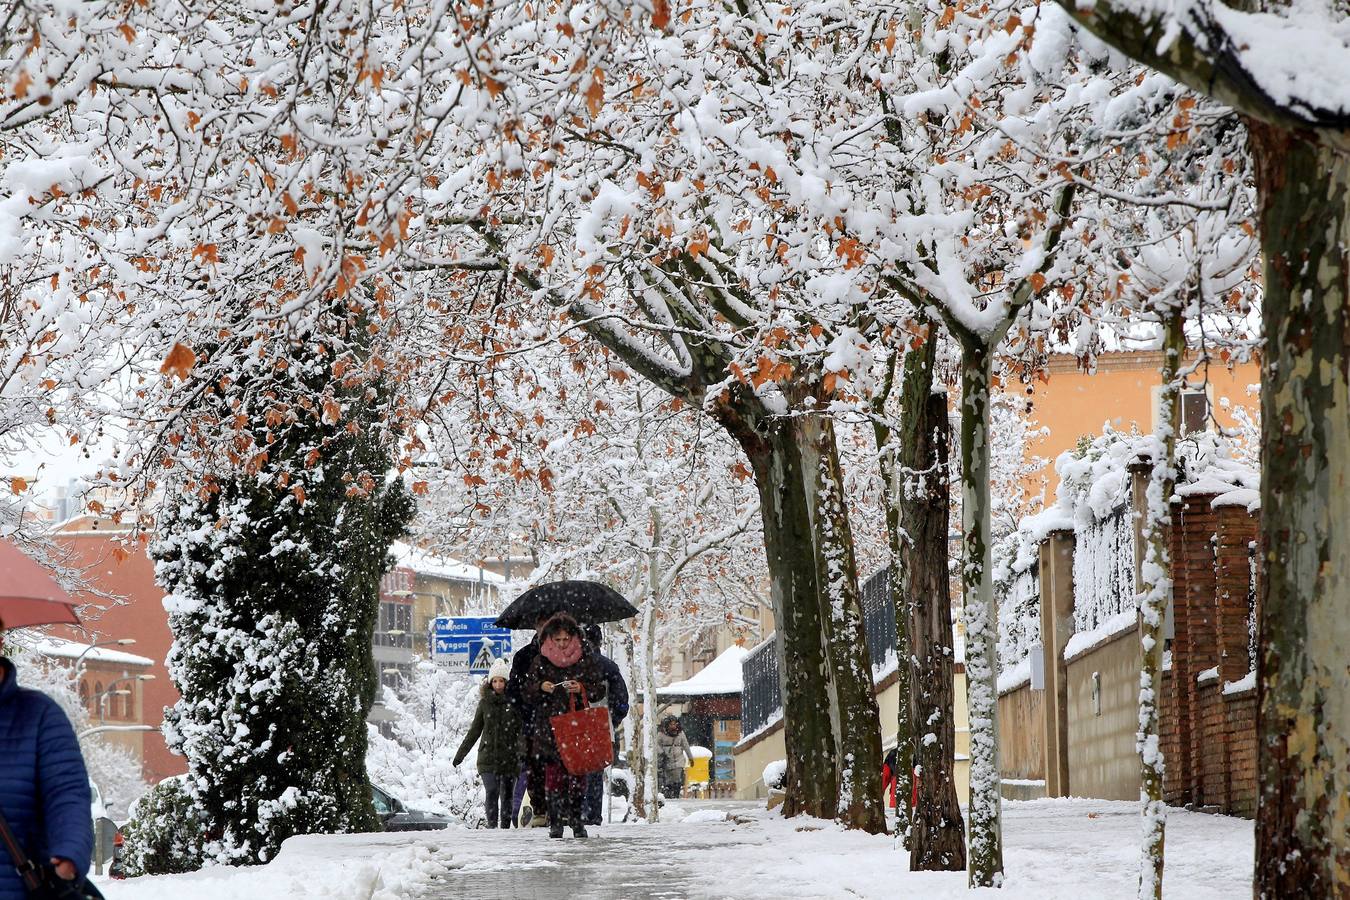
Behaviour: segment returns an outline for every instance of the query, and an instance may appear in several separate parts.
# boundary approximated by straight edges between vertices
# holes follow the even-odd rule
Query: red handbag
[[[613,761],[613,748],[609,722],[609,710],[604,707],[590,707],[583,684],[581,691],[582,701],[587,707],[582,709],[576,709],[576,694],[569,694],[569,711],[551,716],[550,721],[556,747],[564,767],[571,775],[582,775],[602,770]]]

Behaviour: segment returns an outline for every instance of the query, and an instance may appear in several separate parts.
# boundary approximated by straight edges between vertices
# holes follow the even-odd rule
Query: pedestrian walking
[[[530,751],[545,763],[545,793],[551,838],[562,838],[565,824],[570,824],[576,838],[588,836],[581,815],[581,804],[585,786],[585,776],[573,775],[563,766],[553,734],[550,717],[568,712],[573,702],[581,709],[606,697],[606,684],[597,651],[586,644],[576,620],[560,612],[545,623],[539,634],[539,651],[526,675],[523,692],[526,701],[531,707]]]
[[[510,828],[513,817],[513,791],[521,766],[523,738],[519,713],[506,695],[509,667],[505,660],[499,658],[493,663],[483,687],[473,721],[453,760],[454,765],[460,764],[474,744],[478,743],[477,767],[485,789],[485,808],[487,828]]]
[[[677,717],[668,714],[662,721],[657,735],[658,781],[662,795],[667,799],[676,799],[681,795],[684,783],[686,769],[693,761],[690,746]]]
[[[0,900],[23,900],[30,895],[16,858],[2,832],[11,832],[17,849],[39,869],[33,874],[54,887],[49,896],[99,896],[84,880],[94,851],[89,780],[78,741],[68,718],[53,699],[37,691],[20,687],[14,663],[0,654],[0,813],[9,827],[0,831]],[[0,642],[5,627],[0,621]]]
[[[527,702],[524,692],[526,676],[539,653],[540,633],[552,614],[535,619],[535,634],[530,643],[518,650],[513,656],[507,683],[506,694],[516,710],[520,719],[522,731],[526,738],[526,748],[522,772],[517,781],[513,795],[512,816],[522,827],[543,826],[547,821],[544,813],[545,781],[545,761],[536,754],[528,736],[533,733],[533,704]],[[522,805],[527,792],[531,803]]]
[[[601,644],[601,633],[598,625],[587,625],[584,630],[586,640],[596,649],[606,684],[606,701],[609,711],[611,726],[615,733],[629,711],[629,698],[627,686],[617,663],[599,651]],[[586,825],[598,825],[602,823],[603,801],[605,786],[605,773],[600,771],[589,774],[586,778],[586,788],[583,801],[582,818]],[[618,757],[616,740],[615,756]]]
[[[898,747],[892,747],[885,755],[883,761],[882,778],[883,796],[889,794],[889,804],[892,808],[896,808],[896,795],[898,783]]]

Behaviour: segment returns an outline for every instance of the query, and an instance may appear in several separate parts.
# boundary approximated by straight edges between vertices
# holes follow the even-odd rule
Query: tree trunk
[[[1142,839],[1138,900],[1162,900],[1166,806],[1163,795],[1164,760],[1160,744],[1159,703],[1162,693],[1164,618],[1172,592],[1172,570],[1166,530],[1170,520],[1170,503],[1176,483],[1175,450],[1180,417],[1179,402],[1181,383],[1179,372],[1185,346],[1183,309],[1179,305],[1166,311],[1164,322],[1164,353],[1158,409],[1159,432],[1155,435],[1154,459],[1147,494],[1144,529],[1145,553],[1141,582],[1141,641],[1142,661],[1136,746],[1141,762]]]
[[[887,829],[881,787],[882,752],[880,720],[867,644],[847,507],[843,495],[843,478],[832,420],[827,415],[798,418],[797,425],[812,439],[805,447],[803,473],[810,480],[804,486],[813,518],[817,565],[823,590],[819,592],[822,620],[825,625],[826,655],[834,674],[839,770],[837,817],[849,827],[879,834]]]
[[[970,770],[968,880],[971,887],[1000,887],[1002,882],[1001,802],[997,734],[997,615],[993,600],[991,547],[989,414],[992,352],[985,344],[963,339],[961,443],[964,566],[962,574],[964,617],[966,628],[966,676],[971,741]]]
[[[914,722],[923,726],[913,739],[913,757],[902,757],[902,768],[913,758],[917,769],[917,803],[911,819],[911,871],[958,871],[966,868],[965,830],[955,783],[954,654],[948,569],[948,533],[949,495],[947,475],[949,436],[946,393],[932,393],[932,367],[937,339],[931,339],[925,347],[910,354],[906,361],[901,461],[913,480],[903,503],[902,527],[904,536],[898,569],[909,618],[908,629],[913,644],[911,702]]]
[[[784,720],[786,764],[784,815],[790,817],[803,813],[823,818],[833,818],[838,803],[832,669],[827,664],[822,636],[825,623],[821,621],[811,517],[801,488],[803,459],[788,427],[776,426],[760,453],[750,456],[760,499],[771,599],[776,625],[776,645]]]
[[[851,553],[832,557],[854,581],[851,602],[847,588],[840,592],[841,639],[832,645],[836,662],[848,657],[859,661],[837,666],[828,658],[832,623],[824,611],[832,608],[818,526],[824,526],[814,502],[821,497],[820,417],[760,414],[723,396],[712,412],[740,443],[750,461],[759,495],[772,605],[775,614],[787,768],[784,815],[789,817],[804,813],[823,818],[840,818],[847,826],[874,830],[885,827],[880,807],[880,727],[864,642]],[[841,747],[850,791],[841,805]],[[845,716],[840,705],[840,679],[848,708]],[[857,688],[857,672],[865,673],[866,689]],[[839,522],[838,507],[826,519]],[[838,472],[837,456],[830,469]],[[849,539],[845,528],[839,540]]]
[[[632,813],[637,817],[645,817],[645,805],[643,799],[645,765],[637,728],[633,720],[634,716],[625,716],[622,724],[625,743],[628,749],[627,756],[629,771],[634,775],[634,782],[630,791],[629,799]],[[642,675],[637,643],[634,633],[628,630],[625,635],[628,669],[628,684],[635,686],[642,692],[648,685]]]
[[[912,369],[922,377],[922,370],[910,364],[916,353],[904,353],[906,377],[902,387],[900,429],[892,429],[886,407],[890,399],[896,360],[889,367],[885,388],[874,401],[873,429],[885,496],[884,509],[892,564],[887,586],[891,596],[896,618],[897,691],[898,697],[896,747],[897,762],[893,773],[896,802],[897,832],[906,850],[913,850],[911,799],[913,792],[913,768],[917,761],[915,704],[912,687],[916,657],[909,638],[914,600],[905,555],[905,531],[902,522],[902,508],[914,502],[907,492],[907,473],[918,468],[913,442],[902,439],[900,435],[912,433],[908,425],[921,420],[922,411],[915,412],[913,397],[925,397],[928,388],[911,388]],[[927,380],[931,385],[931,368],[927,367]]]
[[[1257,170],[1264,266],[1263,316],[1266,344],[1262,380],[1262,549],[1267,570],[1260,609],[1258,764],[1260,780],[1255,887],[1260,897],[1343,896],[1350,879],[1350,681],[1346,647],[1350,647],[1350,381],[1350,156],[1302,134],[1248,121]]]
[[[642,612],[642,680],[641,689],[643,701],[642,732],[643,757],[642,784],[646,820],[651,824],[659,821],[659,805],[657,801],[658,766],[656,747],[655,644],[659,578],[657,551],[661,538],[661,520],[654,506],[651,510],[653,535],[646,562],[648,581]]]

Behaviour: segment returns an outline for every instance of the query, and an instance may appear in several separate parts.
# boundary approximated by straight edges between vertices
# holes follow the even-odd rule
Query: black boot
[[[575,838],[587,838],[587,834],[581,813],[581,798],[573,796],[568,798],[566,809],[567,819]]]
[[[556,799],[551,798],[548,803],[549,835],[550,838],[559,839],[563,838],[564,821],[562,804]]]

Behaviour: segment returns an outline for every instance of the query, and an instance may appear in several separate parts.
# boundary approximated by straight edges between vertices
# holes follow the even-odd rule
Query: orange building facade
[[[1029,442],[1027,457],[1038,456],[1048,460],[1043,473],[1046,503],[1052,502],[1058,481],[1053,464],[1060,453],[1075,448],[1080,438],[1099,436],[1107,425],[1118,431],[1152,433],[1162,361],[1161,351],[1106,353],[1098,357],[1095,372],[1084,372],[1073,355],[1052,356],[1043,380],[1004,391],[1026,400],[1026,417],[1048,433]],[[1255,421],[1259,406],[1259,368],[1255,361],[1228,366],[1217,362],[1201,367],[1188,377],[1186,393],[1206,397],[1203,413],[1198,404],[1183,400],[1183,411],[1193,424],[1203,416],[1209,418],[1208,427],[1237,428],[1240,423],[1233,410],[1242,406]]]
[[[87,583],[98,593],[80,592],[75,595],[82,604],[83,627],[64,627],[52,630],[55,636],[84,643],[130,638],[137,642],[128,649],[152,662],[146,671],[156,677],[138,684],[140,697],[138,721],[157,729],[138,736],[141,746],[144,778],[151,783],[186,771],[185,759],[171,753],[158,729],[163,720],[163,710],[175,703],[179,696],[164,665],[172,638],[162,600],[165,592],[155,584],[153,563],[144,552],[132,552],[120,560],[114,555],[116,526],[107,520],[80,516],[63,525],[53,539],[66,553],[65,564],[84,571]]]

